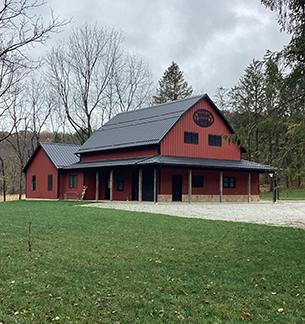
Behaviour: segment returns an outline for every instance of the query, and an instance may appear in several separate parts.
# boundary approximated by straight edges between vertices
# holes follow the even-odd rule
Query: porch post
[[[138,201],[141,202],[142,202],[142,181],[143,169],[141,168],[139,169],[138,178]]]
[[[158,168],[154,167],[154,203],[157,203],[157,169]]]
[[[95,193],[95,200],[98,201],[99,199],[99,171],[96,171],[95,184],[96,184]]]
[[[114,200],[113,199],[113,169],[111,169],[110,172],[109,187],[110,185],[110,201]]]
[[[223,171],[220,171],[219,182],[219,192],[220,196],[219,198],[221,203],[223,200]]]
[[[192,171],[193,170],[189,169],[189,177],[188,186],[189,184],[188,189],[188,202],[191,203],[192,199]]]
[[[274,172],[272,180],[273,180],[273,202],[274,204],[277,200],[277,180],[276,176],[277,176],[275,172]]]
[[[248,175],[248,202],[251,202],[251,172],[249,172]]]

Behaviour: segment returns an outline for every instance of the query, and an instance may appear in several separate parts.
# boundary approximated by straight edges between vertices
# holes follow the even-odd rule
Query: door
[[[138,181],[139,177],[139,173],[138,170],[133,170],[132,175],[132,199],[133,201],[137,201],[139,198],[138,190],[139,186]]]
[[[106,200],[110,200],[110,188],[109,186],[110,180],[109,176],[107,176],[103,178],[105,192],[104,193],[104,199]]]
[[[182,201],[182,176],[180,175],[173,175],[172,180],[172,201]]]
[[[154,201],[154,174],[153,169],[147,168],[149,169],[143,169],[142,182],[142,200],[145,201]]]

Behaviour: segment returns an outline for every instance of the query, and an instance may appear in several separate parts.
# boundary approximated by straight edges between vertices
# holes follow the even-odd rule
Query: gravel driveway
[[[139,212],[145,212],[172,215],[182,217],[196,218],[218,220],[235,221],[275,225],[297,227],[305,229],[305,201],[281,201],[274,204],[270,202],[249,203],[194,203],[190,204],[186,203],[160,203],[156,204],[150,203],[124,202],[106,202],[84,205],[88,207],[111,208]]]

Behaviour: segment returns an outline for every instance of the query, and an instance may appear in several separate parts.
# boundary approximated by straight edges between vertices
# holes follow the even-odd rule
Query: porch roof
[[[142,158],[136,158],[116,160],[109,160],[81,163],[83,162],[76,163],[64,168],[65,169],[80,169],[97,168],[108,167],[131,166],[152,166],[157,165],[162,166],[185,167],[190,167],[208,169],[229,170],[252,171],[263,173],[266,172],[275,172],[277,168],[267,165],[257,163],[246,160],[223,160],[219,159],[197,158],[186,157],[166,156],[157,155],[157,156]]]

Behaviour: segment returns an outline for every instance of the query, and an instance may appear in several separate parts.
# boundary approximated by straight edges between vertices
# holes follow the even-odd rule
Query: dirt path
[[[217,220],[235,221],[284,226],[296,227],[305,229],[305,201],[282,201],[274,204],[270,202],[249,203],[194,203],[190,204],[186,203],[160,203],[156,204],[150,203],[124,202],[106,202],[89,204],[88,207],[107,208],[111,208],[139,212],[145,212],[172,215],[182,217],[197,218]]]

